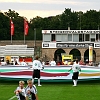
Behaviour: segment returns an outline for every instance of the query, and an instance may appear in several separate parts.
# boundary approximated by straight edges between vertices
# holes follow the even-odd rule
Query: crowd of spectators
[[[21,62],[17,62],[19,61],[15,59],[11,61],[7,59],[6,61],[2,60],[0,60],[0,64],[1,66],[6,65],[16,65],[27,66],[27,64],[23,58],[23,61]]]
[[[73,65],[76,61],[77,59],[72,61],[68,61],[62,62],[61,60],[59,61],[54,61],[54,58],[53,60],[44,62],[43,60],[42,64],[45,65],[54,66],[58,65],[56,66],[65,65]],[[93,62],[89,62],[89,60],[87,58],[85,62],[81,60],[79,60],[79,65],[92,66],[93,66]],[[100,62],[98,65],[99,68],[100,64]]]
[[[77,59],[72,61],[68,61],[62,62],[61,60],[59,61],[55,61],[54,58],[50,61],[42,61],[42,65],[45,66],[45,65],[48,66],[57,66],[55,65],[59,66],[63,65],[67,66],[68,65],[73,65],[76,61]],[[15,59],[11,61],[7,60],[6,61],[5,63],[4,60],[5,59],[0,59],[0,65],[3,65],[1,66],[6,65],[17,65],[26,66],[29,64],[24,60],[24,58],[22,62],[17,62],[19,61]],[[87,58],[85,61],[85,62],[81,60],[79,60],[79,65],[92,66],[93,66],[93,62],[89,62]],[[100,67],[100,63],[99,62],[96,66]]]

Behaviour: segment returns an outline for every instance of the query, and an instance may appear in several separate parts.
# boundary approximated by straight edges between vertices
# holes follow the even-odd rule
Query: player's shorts
[[[40,78],[40,70],[37,69],[33,71],[33,78]]]
[[[26,97],[21,94],[19,94],[20,99],[17,100],[27,100],[24,98]]]
[[[77,80],[79,75],[79,72],[74,72],[72,78],[73,80]]]

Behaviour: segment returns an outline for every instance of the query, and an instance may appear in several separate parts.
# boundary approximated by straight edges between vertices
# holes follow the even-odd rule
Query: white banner
[[[42,44],[42,48],[56,48],[56,43],[54,42],[55,43],[51,42],[43,42]]]

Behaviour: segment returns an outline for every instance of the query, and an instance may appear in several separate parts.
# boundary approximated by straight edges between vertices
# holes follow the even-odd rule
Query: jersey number
[[[37,63],[35,63],[35,66],[37,66]]]

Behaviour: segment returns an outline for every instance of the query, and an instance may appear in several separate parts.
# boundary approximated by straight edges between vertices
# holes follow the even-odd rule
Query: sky
[[[85,11],[92,9],[90,10],[95,10],[99,11],[100,9],[100,0],[0,0],[0,8],[1,12],[5,12],[6,11],[7,13],[8,9],[14,10],[19,13],[20,16],[24,16],[25,17],[29,20],[33,18],[34,17],[38,16],[43,17],[55,16],[63,13],[66,7],[67,8],[71,8],[72,11],[80,11],[87,12]]]

